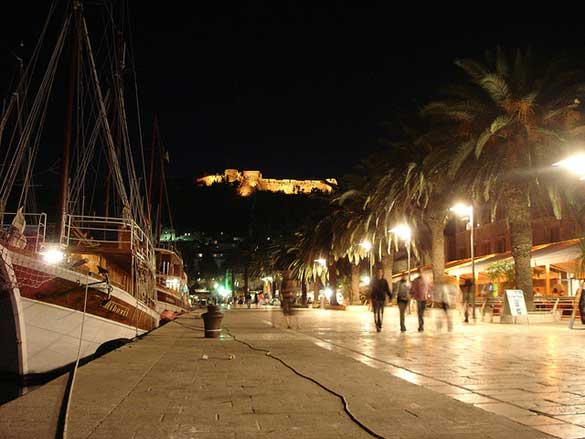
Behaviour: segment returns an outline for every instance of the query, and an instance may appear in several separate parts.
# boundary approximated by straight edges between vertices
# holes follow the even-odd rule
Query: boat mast
[[[78,54],[80,45],[79,44],[80,33],[79,31],[81,8],[81,4],[79,0],[73,0],[72,4],[74,19],[74,27],[71,44],[71,54],[69,76],[69,81],[67,93],[63,153],[60,190],[59,233],[59,242],[63,242],[65,234],[65,229],[66,217],[68,209],[69,193],[69,171],[73,121],[73,115],[74,101],[77,82],[79,57]]]
[[[148,191],[148,217],[150,222],[152,223],[152,217],[154,214],[154,205],[152,195],[152,190],[154,174],[155,170],[154,166],[155,158],[156,141],[157,131],[157,124],[158,126],[157,113],[154,114],[152,132],[151,147],[150,170],[149,178]]]

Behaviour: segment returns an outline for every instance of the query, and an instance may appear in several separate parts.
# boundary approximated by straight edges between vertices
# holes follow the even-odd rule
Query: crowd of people
[[[416,309],[418,320],[418,332],[424,332],[424,314],[429,302],[441,309],[444,319],[437,320],[438,328],[442,327],[443,321],[446,321],[447,330],[451,331],[453,327],[453,321],[450,310],[459,304],[466,323],[469,321],[469,308],[471,304],[472,284],[470,280],[466,280],[464,285],[460,287],[457,282],[450,279],[446,279],[439,283],[432,283],[426,280],[424,276],[419,275],[410,283],[405,275],[398,281],[394,293],[384,276],[383,268],[378,268],[375,277],[371,282],[369,295],[371,308],[374,314],[375,329],[380,332],[382,328],[384,309],[387,301],[393,301],[395,295],[399,313],[400,332],[406,332],[405,316],[410,310],[411,303],[416,303]]]

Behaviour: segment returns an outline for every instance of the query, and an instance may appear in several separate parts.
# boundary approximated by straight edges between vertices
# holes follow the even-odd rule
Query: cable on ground
[[[89,284],[86,284],[85,289],[84,301],[82,317],[76,361],[72,370],[70,373],[61,409],[61,415],[58,426],[57,436],[58,438],[67,439],[68,433],[69,412],[71,404],[77,369],[78,369],[81,356],[81,352],[87,307],[87,301]]]
[[[373,437],[379,439],[387,439],[375,432],[363,423],[350,411],[348,402],[344,395],[336,392],[315,379],[300,372],[292,366],[287,363],[279,357],[272,354],[270,350],[262,348],[258,348],[247,342],[239,339],[230,332],[229,328],[224,327],[224,329],[234,341],[245,345],[252,350],[262,352],[267,356],[277,361],[297,375],[315,384],[324,390],[340,399],[343,405],[344,411],[355,424]]]

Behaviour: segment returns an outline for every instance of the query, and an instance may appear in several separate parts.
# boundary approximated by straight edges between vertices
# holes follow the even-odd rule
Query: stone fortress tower
[[[333,177],[325,180],[307,180],[285,179],[271,179],[263,178],[262,173],[256,170],[245,170],[240,172],[236,169],[226,169],[223,174],[218,174],[210,175],[197,179],[197,183],[207,186],[224,182],[237,184],[241,196],[249,196],[253,191],[258,190],[277,192],[282,192],[286,194],[295,194],[310,193],[315,190],[330,194],[338,183]]]

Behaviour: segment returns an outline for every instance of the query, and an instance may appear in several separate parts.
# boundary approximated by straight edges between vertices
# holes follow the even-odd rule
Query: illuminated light
[[[369,252],[371,250],[372,246],[371,242],[370,242],[366,240],[358,244],[367,252]]]
[[[44,262],[45,262],[50,265],[55,265],[60,263],[64,261],[65,256],[63,252],[57,248],[48,248],[48,249],[41,253],[43,257]]]
[[[390,232],[396,234],[399,238],[405,240],[405,241],[409,241],[411,240],[412,232],[410,227],[406,224],[401,224],[397,226],[390,230]]]
[[[576,175],[581,177],[580,180],[585,179],[585,153],[580,153],[555,163],[552,165],[557,167],[561,167],[567,170]]]
[[[459,203],[457,204],[451,208],[449,210],[457,215],[464,217],[468,217],[471,216],[473,207],[462,203]]]
[[[214,288],[217,289],[218,289],[219,285],[218,282],[214,282],[213,285]]]
[[[167,278],[165,281],[165,283],[166,287],[172,289],[179,290],[180,286],[180,280],[178,279],[171,279]]]
[[[322,258],[320,258],[313,261],[315,262],[322,266],[322,267],[326,267],[327,262],[326,259]]]
[[[365,275],[360,278],[360,286],[366,286],[370,285],[371,280],[369,276]]]
[[[331,288],[325,288],[323,292],[325,296],[329,301],[331,297],[333,293],[333,292]]]
[[[261,278],[262,281],[271,283],[272,281],[273,283],[273,279],[272,276],[268,276]]]
[[[219,286],[218,290],[218,294],[224,298],[231,294],[231,290],[230,290],[226,288],[222,285],[223,286]]]

